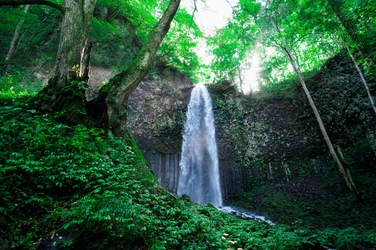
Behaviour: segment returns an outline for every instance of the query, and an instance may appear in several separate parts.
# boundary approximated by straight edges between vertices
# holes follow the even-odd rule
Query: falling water
[[[218,156],[215,138],[214,116],[213,116],[211,100],[209,93],[205,86],[201,85],[197,85],[192,91],[190,101],[188,106],[187,119],[185,123],[184,128],[182,151],[182,155],[180,163],[181,173],[178,186],[178,195],[187,194],[194,202],[202,204],[210,203],[217,207],[222,206],[222,196],[220,186],[218,163]]]

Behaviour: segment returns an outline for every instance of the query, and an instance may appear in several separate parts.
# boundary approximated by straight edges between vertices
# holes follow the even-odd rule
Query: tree
[[[320,115],[315,104],[307,87],[304,79],[301,73],[297,64],[294,56],[291,52],[289,45],[285,36],[291,35],[293,38],[297,29],[294,26],[294,21],[300,18],[296,15],[289,15],[294,16],[294,20],[290,19],[288,20],[289,28],[284,27],[284,32],[281,31],[281,18],[283,18],[282,12],[286,13],[290,11],[294,11],[294,9],[290,6],[288,4],[281,6],[277,4],[276,6],[271,5],[269,10],[264,10],[265,12],[263,14],[264,18],[268,20],[276,33],[275,33],[274,37],[269,29],[269,34],[270,38],[275,46],[280,48],[288,58],[294,71],[297,75],[317,121],[321,132],[328,147],[329,151],[337,165],[339,170],[344,178],[345,182],[348,187],[354,194],[358,200],[361,200],[361,197],[357,189],[355,184],[352,179],[349,169],[342,163],[333,146]],[[299,23],[296,21],[295,25]]]
[[[257,15],[261,4],[251,1],[241,0],[243,1],[239,1],[239,5],[233,8],[233,17],[226,26],[217,31],[215,35],[209,38],[207,43],[210,48],[211,52],[214,57],[211,66],[213,72],[218,80],[228,79],[233,80],[237,77],[241,78],[242,77],[239,73],[242,67],[247,64],[247,57],[249,51],[255,48],[256,40],[255,34],[257,30],[257,28],[251,17]]]
[[[316,2],[302,0],[297,2],[287,1],[265,1],[257,15],[252,15],[253,11],[246,9],[250,6],[257,6],[250,1],[240,1],[240,8],[236,15],[243,18],[237,18],[238,22],[235,26],[244,28],[246,24],[251,25],[256,22],[258,29],[258,36],[267,47],[273,47],[281,51],[287,60],[280,57],[275,57],[279,60],[272,61],[273,65],[271,71],[287,62],[291,65],[300,82],[317,121],[321,132],[332,156],[347,185],[357,198],[361,199],[358,191],[353,181],[349,170],[341,161],[336,152],[330,139],[320,115],[303,78],[301,69],[308,71],[319,67],[329,57],[325,51],[326,47],[319,45],[325,35],[327,38],[333,32],[322,24],[321,17],[317,18],[319,9],[321,14],[326,18],[329,14],[328,7],[325,3],[320,1]],[[241,45],[235,44],[231,50],[236,51]],[[253,7],[252,10],[259,10]],[[231,28],[229,24],[226,28]],[[237,29],[232,28],[232,32]],[[331,22],[333,18],[329,18]]]
[[[182,9],[177,12],[173,21],[169,32],[166,36],[158,51],[158,58],[169,66],[174,68],[185,75],[190,76],[192,80],[196,80],[197,70],[200,66],[200,61],[198,56],[195,52],[198,43],[198,39],[202,38],[203,34],[198,26],[194,21],[192,15],[188,13],[185,9]]]
[[[5,60],[8,61],[14,58],[15,54],[16,54],[17,48],[21,38],[21,34],[22,35],[20,30],[24,21],[24,17],[21,17],[21,18],[15,29],[15,31],[12,40],[10,44],[10,47],[6,56]],[[27,13],[30,7],[30,5],[26,5],[24,11],[24,13]]]
[[[34,4],[38,4],[45,5],[52,7],[58,10],[63,14],[65,13],[65,9],[63,6],[53,2],[49,0],[1,0],[0,2],[0,6],[8,5],[15,6],[22,5],[26,5],[30,4],[30,5]]]
[[[62,112],[68,120],[73,121],[81,118],[84,108],[84,89],[81,80],[85,82],[88,80],[88,76],[84,75],[86,64],[85,59],[87,50],[86,48],[96,0],[82,0],[70,1],[66,0],[63,6],[57,4],[47,0],[20,0],[14,1],[0,0],[0,5],[6,5],[39,4],[47,5],[57,9],[63,13],[58,51],[57,54],[55,68],[53,77],[49,81],[48,86],[42,90],[34,101],[36,108],[46,111]]]
[[[128,100],[129,96],[135,89],[151,68],[153,62],[160,44],[170,28],[170,24],[175,15],[180,4],[180,0],[171,0],[169,5],[157,24],[152,30],[146,42],[137,57],[129,68],[115,75],[103,89],[102,87],[100,94],[96,99],[89,103],[89,112],[106,130],[111,129],[115,135],[121,137],[123,132],[126,127],[126,116]]]
[[[156,25],[155,25],[140,52],[129,68],[115,75],[101,91],[99,97],[86,105],[84,91],[84,86],[88,79],[87,69],[88,63],[87,58],[90,51],[90,47],[87,43],[96,0],[65,0],[64,7],[47,0],[18,0],[14,1],[4,0],[0,0],[0,5],[44,4],[60,10],[63,14],[60,38],[54,75],[49,81],[48,86],[43,89],[34,100],[35,105],[38,109],[50,112],[59,112],[69,122],[76,122],[86,118],[86,109],[94,118],[103,117],[100,120],[102,126],[107,129],[111,129],[117,137],[121,135],[126,123],[126,109],[129,96],[148,72],[155,57],[157,51],[164,37],[170,28],[170,24],[180,4],[180,0],[171,0],[166,10]]]
[[[350,173],[348,169],[346,169],[340,160],[335,150],[327,132],[323,122],[314,102],[308,89],[305,83],[304,79],[297,66],[289,48],[284,40],[284,38],[281,34],[280,30],[273,21],[272,17],[270,17],[270,21],[280,36],[283,42],[284,46],[283,48],[286,54],[289,59],[291,64],[299,79],[305,94],[313,111],[322,133],[325,141],[333,158],[337,164],[340,171],[341,172],[348,187],[357,197],[360,200],[360,195],[353,181]]]
[[[376,115],[376,106],[373,100],[373,97],[371,93],[367,83],[365,79],[364,75],[362,72],[362,71],[358,65],[356,60],[354,56],[353,56],[349,47],[345,40],[344,43],[344,44],[349,55],[352,60],[353,63],[359,75],[364,86],[368,97],[370,101],[372,107]]]
[[[341,10],[340,5],[337,0],[328,0],[332,9],[334,13],[340,21],[340,22],[344,28],[355,44],[356,49],[358,50],[365,64],[370,66],[375,73],[376,71],[376,65],[372,57],[371,57],[367,54],[374,49],[368,44],[373,44],[368,42],[366,42],[362,39],[361,38],[358,34],[354,20],[346,17]],[[373,9],[369,10],[372,12],[366,14],[370,14],[370,16],[375,16],[371,13],[374,13],[375,10],[373,6]],[[369,3],[372,7],[374,4]],[[352,10],[351,13],[352,15]]]
[[[316,11],[316,15],[312,13],[310,20],[312,20],[309,25],[312,26],[313,23],[315,31],[320,32],[319,36],[323,44],[329,48],[326,50],[330,51],[330,49],[327,41],[324,40],[321,33],[331,34],[331,37],[334,37],[334,42],[337,44],[338,48],[343,49],[343,47],[338,40],[337,36],[342,38],[344,46],[353,62],[356,69],[364,86],[372,107],[376,114],[376,106],[373,100],[371,92],[366,81],[363,73],[347,42],[346,41],[346,32],[355,43],[355,44],[361,53],[362,57],[367,46],[357,33],[355,30],[355,25],[353,21],[345,17],[340,10],[337,0],[329,0],[327,1],[319,2],[320,5],[327,9],[326,13],[330,13],[332,15],[327,15],[325,19],[317,18],[314,17],[319,16],[317,12],[317,7],[311,10],[312,12]],[[312,4],[310,1],[309,3],[305,3],[304,8],[305,10],[309,9]],[[366,58],[366,60],[363,60],[363,67],[367,61],[372,64],[372,60],[370,58]],[[334,16],[331,12],[333,11],[335,15]]]

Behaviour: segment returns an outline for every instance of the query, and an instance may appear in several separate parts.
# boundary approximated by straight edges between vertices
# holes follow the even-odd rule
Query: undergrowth
[[[347,188],[343,180],[337,171],[329,171],[321,173],[303,175],[291,181],[274,185],[254,182],[252,186],[252,191],[244,193],[232,198],[230,202],[238,206],[242,206],[252,210],[256,210],[265,215],[269,216],[274,221],[278,223],[290,224],[297,223],[305,227],[321,229],[332,227],[345,229],[351,227],[367,230],[375,227],[375,221],[368,219],[375,217],[376,213],[374,209],[376,205],[375,194],[376,185],[374,181],[376,174],[367,166],[363,166],[362,168],[352,169],[353,180],[358,185],[363,202],[359,202],[356,198]]]
[[[72,249],[128,249],[138,247],[148,249],[311,249],[318,245],[347,249],[353,248],[360,244],[376,244],[376,231],[364,231],[355,228],[314,230],[304,227],[292,225],[271,225],[265,222],[246,220],[219,211],[211,205],[197,205],[192,203],[185,197],[174,197],[158,183],[131,137],[125,142],[96,128],[87,127],[83,125],[67,125],[56,121],[53,114],[41,114],[23,105],[13,104],[0,108],[0,168],[0,248],[35,249],[67,248]]]
[[[292,98],[296,98],[302,92],[302,88],[300,83],[298,79],[294,73],[285,79],[281,81],[265,84],[259,86],[260,90],[253,96],[259,98],[263,98],[267,97],[271,98],[275,97]],[[311,71],[302,73],[307,85],[308,85],[308,88],[312,88],[315,83],[311,81],[306,81],[308,80],[313,76],[319,72],[316,70]]]
[[[29,73],[25,74],[25,70],[21,65],[7,62],[0,61],[0,104],[9,103],[13,101],[13,100],[28,99],[32,96],[36,95],[37,92],[43,88],[42,83],[38,82],[34,82],[30,80],[33,76]]]

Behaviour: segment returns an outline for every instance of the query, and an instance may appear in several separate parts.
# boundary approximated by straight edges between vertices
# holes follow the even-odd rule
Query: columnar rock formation
[[[332,170],[337,171],[333,165],[318,126],[307,101],[299,85],[290,84],[288,91],[277,93],[270,90],[246,96],[240,95],[229,82],[222,82],[209,87],[213,101],[221,180],[224,199],[251,189],[253,184],[288,182],[298,177]],[[167,187],[171,192],[176,193],[181,151],[183,126],[192,83],[177,72],[168,70],[169,74],[160,74],[157,79],[146,79],[131,96],[129,107],[129,126],[136,141],[161,183]],[[341,55],[337,55],[324,66],[322,70],[308,80],[308,85],[333,143],[341,147],[346,159],[352,168],[370,168],[365,162],[371,162],[375,158],[376,140],[376,120],[362,83],[351,60]],[[375,78],[368,76],[372,94],[376,94]]]

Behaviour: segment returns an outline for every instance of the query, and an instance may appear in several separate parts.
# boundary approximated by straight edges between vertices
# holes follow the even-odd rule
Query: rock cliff
[[[328,151],[311,108],[298,82],[288,83],[283,91],[279,88],[265,90],[245,96],[237,92],[229,81],[208,86],[212,97],[216,122],[216,133],[219,155],[222,187],[225,198],[251,189],[252,185],[267,183],[285,183],[304,175],[310,175],[327,171],[337,171]],[[161,183],[172,192],[176,191],[178,178],[183,126],[188,102],[193,84],[179,73],[170,70],[156,77],[144,80],[132,95],[129,104],[129,126],[136,141]],[[359,76],[350,59],[340,54],[327,62],[321,70],[307,79],[307,85],[317,106],[333,143],[341,148],[351,168],[369,169],[375,157],[376,141],[376,119]],[[376,94],[376,78],[368,76],[367,80],[372,93]]]

